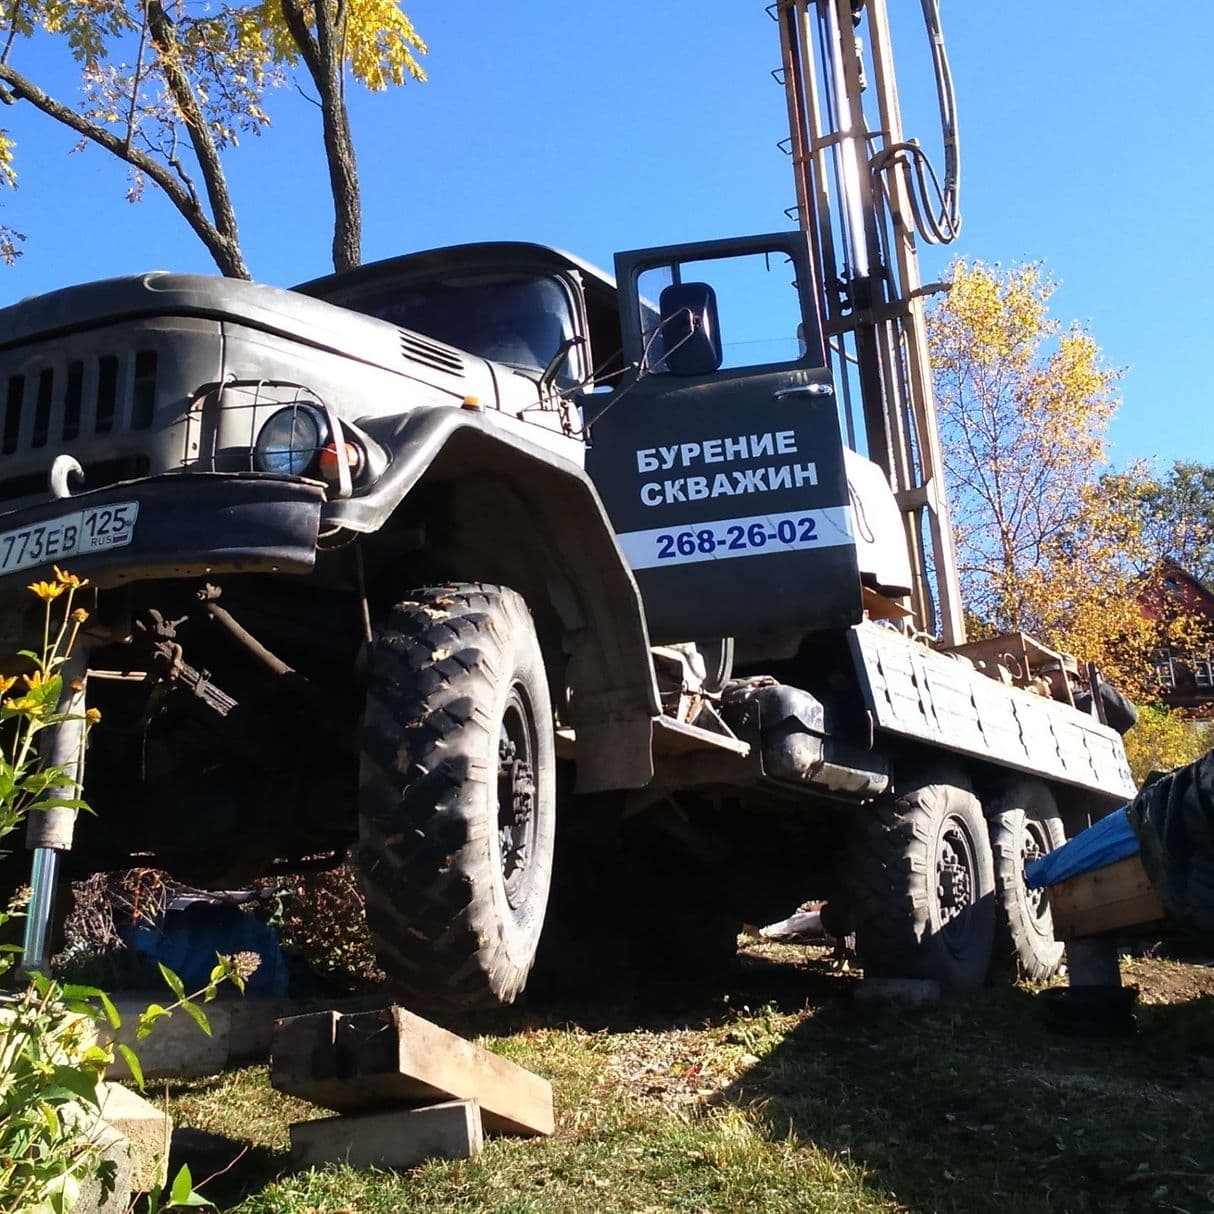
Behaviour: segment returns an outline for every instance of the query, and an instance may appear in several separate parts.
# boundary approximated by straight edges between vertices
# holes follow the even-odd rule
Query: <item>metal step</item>
[[[680,722],[668,716],[662,715],[653,719],[653,749],[655,757],[662,755],[678,755],[696,752],[724,752],[743,758],[750,754],[751,745],[736,738]]]

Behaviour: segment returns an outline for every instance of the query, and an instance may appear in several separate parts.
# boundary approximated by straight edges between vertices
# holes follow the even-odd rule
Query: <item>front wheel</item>
[[[1023,777],[999,794],[987,809],[996,876],[997,892],[996,960],[1017,968],[1027,979],[1040,982],[1055,976],[1062,964],[1065,945],[1055,940],[1050,905],[1043,889],[1029,889],[1023,876],[1028,865],[1064,844],[1066,836],[1054,797],[1048,787],[1039,779]]]
[[[962,771],[943,762],[914,777],[902,779],[896,797],[881,800],[869,812],[853,840],[854,883],[853,896],[858,958],[867,976],[935,979],[946,994],[970,994],[983,985],[991,958],[995,924],[994,867],[982,808]]]
[[[429,587],[394,607],[371,652],[360,774],[360,868],[369,925],[381,965],[407,997],[418,1006],[453,1011],[512,1002],[524,986],[536,952],[548,900],[555,828],[555,754],[550,699],[541,651],[530,612],[517,592],[491,585]]]

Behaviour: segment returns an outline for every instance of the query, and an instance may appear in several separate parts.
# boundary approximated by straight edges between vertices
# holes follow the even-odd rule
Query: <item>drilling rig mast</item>
[[[857,411],[868,456],[886,471],[902,511],[913,577],[912,606],[916,626],[949,647],[964,643],[965,635],[926,338],[923,299],[932,290],[921,283],[916,248],[917,235],[933,243],[948,243],[959,233],[957,145],[951,84],[935,0],[922,0],[933,56],[944,131],[946,174],[941,186],[917,141],[904,139],[893,62],[886,0],[779,0],[770,11],[779,24],[791,138],[789,145],[796,180],[798,222],[810,241],[821,300],[824,335],[840,392],[848,441],[855,447]],[[934,188],[936,209],[927,200]]]

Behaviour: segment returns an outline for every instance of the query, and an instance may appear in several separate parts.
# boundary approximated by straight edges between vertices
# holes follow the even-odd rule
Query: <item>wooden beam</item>
[[[486,1130],[523,1135],[550,1135],[554,1128],[552,1089],[546,1080],[398,1006],[379,1011],[346,1015],[332,1011],[284,1019],[276,1025],[271,1058],[271,1083],[276,1089],[341,1113],[396,1107],[421,1106],[445,1100],[474,1100],[479,1104]]]
[[[1146,875],[1139,856],[1135,855],[1111,865],[1085,873],[1050,887],[1048,893],[1056,939],[1067,940],[1151,923],[1166,917],[1164,907]]]
[[[295,1123],[289,1126],[292,1166],[297,1169],[345,1163],[354,1168],[374,1167],[400,1169],[414,1166],[428,1159],[468,1159],[479,1155],[483,1147],[483,1132],[480,1111],[475,1102],[461,1100],[442,1103],[416,1109],[398,1109],[352,1116],[342,1116]]]

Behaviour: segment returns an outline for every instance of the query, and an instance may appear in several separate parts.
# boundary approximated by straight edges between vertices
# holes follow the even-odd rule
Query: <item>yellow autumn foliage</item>
[[[1214,722],[1186,720],[1177,713],[1159,705],[1140,706],[1138,722],[1125,737],[1127,755],[1135,780],[1140,784],[1152,770],[1167,771],[1194,761],[1214,746]]]
[[[424,81],[427,75],[418,58],[429,50],[410,19],[395,0],[346,0],[340,7],[330,2],[327,7],[328,16],[341,19],[340,36],[344,62],[355,79],[373,92],[405,84],[407,80]],[[302,52],[291,33],[280,0],[264,0],[259,4],[242,7],[224,7],[216,20],[231,29],[234,48],[266,67],[272,63],[295,68]],[[315,4],[301,6],[314,33],[316,12]]]
[[[260,134],[271,123],[267,94],[296,76],[321,107],[323,142],[334,206],[334,268],[347,270],[361,259],[361,197],[345,90],[351,80],[374,92],[426,78],[420,59],[428,49],[398,0],[265,0],[188,6],[157,0],[25,0],[0,11],[0,34],[6,46],[0,61],[0,85],[9,103],[27,104],[74,132],[82,145],[98,144],[130,167],[129,201],[139,201],[148,182],[162,191],[200,237],[223,274],[251,277],[240,243],[234,202],[221,155],[248,135]],[[12,142],[0,130],[0,184],[15,184]],[[22,235],[0,226],[0,260],[13,261]],[[64,86],[62,64],[54,65],[55,50],[77,76],[72,86]]]
[[[1162,646],[1189,651],[1209,645],[1208,625],[1180,613],[1149,618],[1143,609],[1144,574],[1163,556],[1143,523],[1142,494],[1151,481],[1151,468],[1141,463],[1113,473],[1107,463],[1106,429],[1118,406],[1118,371],[1106,365],[1094,338],[1077,324],[1064,328],[1049,315],[1055,283],[1038,263],[1001,268],[961,261],[954,266],[952,292],[931,311],[929,331],[963,597],[979,632],[1023,630],[1058,649],[1095,664],[1122,691],[1142,704],[1158,696],[1151,654]],[[1189,761],[1195,734],[1167,709],[1148,708],[1133,747],[1137,766]]]
[[[15,143],[6,131],[0,130],[0,181],[11,188],[15,188],[17,178],[14,155]]]

